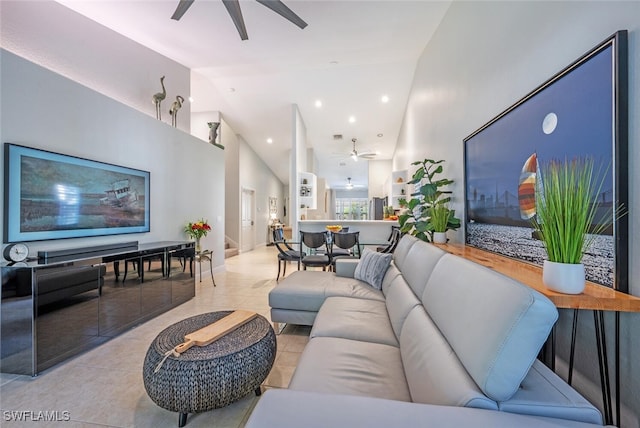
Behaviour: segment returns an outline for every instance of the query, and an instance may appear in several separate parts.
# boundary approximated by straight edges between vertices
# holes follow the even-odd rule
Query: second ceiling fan
[[[353,160],[357,162],[358,158],[369,159],[373,159],[376,157],[377,153],[372,151],[368,151],[358,152],[356,148],[356,144],[357,140],[356,138],[352,138],[353,148],[349,155]]]
[[[303,30],[308,24],[290,9],[280,0],[255,0],[259,3],[277,13]],[[222,0],[223,3],[235,25],[242,40],[248,40],[248,35],[242,14],[239,0]],[[189,8],[195,0],[180,0],[178,6],[170,19],[179,20]]]

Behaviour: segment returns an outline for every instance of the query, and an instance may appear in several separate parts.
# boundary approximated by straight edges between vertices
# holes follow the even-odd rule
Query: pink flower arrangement
[[[208,232],[211,231],[211,227],[206,220],[202,219],[200,221],[194,222],[190,222],[186,225],[184,230],[186,234],[190,237],[198,240],[202,237],[207,235]]]

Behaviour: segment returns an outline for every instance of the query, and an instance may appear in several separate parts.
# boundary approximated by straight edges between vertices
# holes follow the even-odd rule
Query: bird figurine
[[[183,101],[184,103],[184,99],[182,96],[178,95],[177,97],[176,95],[176,101],[173,102],[169,111],[170,116],[171,115],[172,119],[171,124],[173,127],[177,127],[177,117],[178,111],[182,106]]]
[[[162,101],[166,98],[166,90],[164,84],[165,75],[160,78],[160,82],[162,87],[162,92],[159,92],[153,95],[152,99],[155,105],[156,111],[156,118],[161,121],[161,109],[160,105]]]

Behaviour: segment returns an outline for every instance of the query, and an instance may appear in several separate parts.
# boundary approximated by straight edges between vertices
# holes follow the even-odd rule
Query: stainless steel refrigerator
[[[375,197],[370,200],[369,205],[369,220],[383,220],[384,216],[383,213],[383,209],[387,204],[387,198],[381,198]]]

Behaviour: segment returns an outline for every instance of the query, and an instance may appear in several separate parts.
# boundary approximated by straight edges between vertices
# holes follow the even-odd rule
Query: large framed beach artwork
[[[542,242],[536,238],[531,225],[531,217],[535,212],[535,205],[523,189],[535,179],[537,167],[549,161],[591,157],[605,176],[604,185],[598,197],[598,212],[614,211],[614,221],[595,241],[583,258],[588,280],[628,293],[628,226],[626,216],[619,217],[619,208],[627,206],[628,188],[627,31],[619,31],[561,71],[469,136],[464,139],[465,164],[466,244],[515,258],[541,265],[546,256]]]
[[[5,143],[4,160],[4,242],[31,241],[145,232],[150,231],[150,172],[135,169],[13,144]]]

